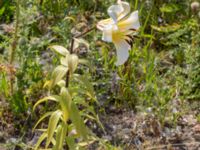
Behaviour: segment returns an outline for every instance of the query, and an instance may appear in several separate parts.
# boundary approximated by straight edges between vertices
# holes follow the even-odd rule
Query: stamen
[[[138,31],[136,29],[133,28],[131,29],[128,30],[134,31]]]
[[[133,46],[133,42],[135,38],[140,38],[136,35],[125,35],[128,37],[125,41],[132,47]]]
[[[132,42],[134,40],[134,36],[132,35],[127,35],[127,36]]]
[[[125,39],[125,40],[131,47],[132,49],[133,44],[133,40],[131,40]]]

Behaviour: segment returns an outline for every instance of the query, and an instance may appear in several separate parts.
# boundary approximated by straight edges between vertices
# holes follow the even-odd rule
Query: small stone
[[[17,139],[15,138],[10,138],[10,142],[12,143],[16,143],[17,141]]]
[[[0,132],[0,143],[4,143],[6,141],[5,136],[4,134]]]
[[[103,136],[102,138],[107,140],[110,141],[112,140],[112,137],[109,135],[105,135],[107,136]]]
[[[124,139],[128,140],[129,139],[131,138],[127,135],[124,135]]]
[[[198,124],[194,126],[193,129],[194,132],[199,132],[200,134],[200,124]]]
[[[72,135],[70,136],[75,135],[77,134],[77,131],[74,129],[69,133],[69,136]]]
[[[126,135],[131,133],[131,130],[127,128],[126,128],[122,130],[122,133]]]
[[[200,134],[194,134],[194,137],[196,141],[200,141]]]

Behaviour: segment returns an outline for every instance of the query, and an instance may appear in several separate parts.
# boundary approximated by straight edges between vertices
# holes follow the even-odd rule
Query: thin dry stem
[[[19,7],[20,0],[17,0],[16,3],[16,18],[15,31],[12,44],[11,45],[10,58],[9,63],[10,61],[10,66],[13,66],[13,64],[15,56],[17,44],[18,38],[17,33],[18,35],[19,21],[20,7],[19,9],[20,5]],[[12,96],[13,93],[13,89],[14,79],[12,75],[10,77],[10,90]]]
[[[95,26],[91,28],[80,34],[73,37],[72,36],[70,51],[71,55],[73,52],[74,46],[74,42],[76,38],[79,38],[84,36],[95,29]],[[68,72],[67,70],[65,83],[67,88],[68,88],[69,84],[70,74],[69,70]]]

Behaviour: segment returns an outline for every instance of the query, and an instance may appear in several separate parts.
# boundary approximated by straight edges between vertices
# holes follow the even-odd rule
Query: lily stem
[[[72,36],[70,51],[71,55],[73,52],[74,46],[74,42],[76,38],[79,38],[84,36],[88,33],[94,30],[96,28],[94,27],[91,28],[80,34],[73,37]],[[68,70],[66,74],[66,78],[65,83],[66,88],[70,87],[69,86],[70,75],[70,71]],[[68,144],[66,147],[66,150],[69,150]],[[68,135],[68,130],[66,134]]]
[[[70,51],[71,55],[73,52],[75,39],[78,38],[85,36],[87,34],[95,29],[96,27],[95,26],[81,33],[80,34],[73,37],[72,36]],[[70,71],[68,70],[66,74],[66,78],[65,83],[66,88],[68,88],[69,84],[70,75]]]
[[[82,33],[80,33],[80,34],[73,37],[72,36],[71,44],[70,53],[73,53],[74,43],[75,39],[78,38],[83,37],[87,34],[95,29],[95,26],[87,30]]]

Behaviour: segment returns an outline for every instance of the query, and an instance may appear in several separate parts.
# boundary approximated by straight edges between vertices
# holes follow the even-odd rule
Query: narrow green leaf
[[[54,146],[56,145],[56,139],[55,141],[54,137],[52,137],[51,141]]]
[[[68,67],[68,59],[69,55],[66,55],[66,57],[61,57],[60,60],[61,65]]]
[[[52,79],[51,77],[52,81],[51,88],[57,84],[61,79],[62,81],[62,79],[65,75],[68,70],[68,68],[64,66],[60,65],[61,66],[57,66],[54,70],[52,74]]]
[[[95,142],[95,140],[92,140],[84,142],[80,142],[77,144],[81,147],[85,147]]]
[[[171,3],[167,4],[166,3],[164,4],[163,5],[160,9],[161,12],[166,13],[174,13],[180,10],[179,6],[176,4]]]
[[[81,117],[79,113],[79,111],[77,107],[74,103],[73,101],[71,104],[70,118],[72,121],[79,135],[80,134],[85,140],[87,137],[87,129],[84,123],[82,118]]]
[[[50,91],[52,83],[52,82],[53,81],[49,80],[45,82],[43,86],[43,88],[48,88]]]
[[[42,140],[43,142],[46,137],[47,137],[47,133],[45,132],[43,133],[42,134],[39,138],[35,146],[35,150],[38,150],[39,147],[42,142]]]
[[[9,87],[8,82],[6,79],[6,75],[3,71],[1,78],[0,79],[0,85],[1,89],[0,90],[2,90],[2,91],[5,95],[6,96],[10,95],[9,94],[9,89],[8,91]]]
[[[49,100],[53,101],[58,102],[58,98],[57,100],[58,96],[54,95],[55,96],[51,96],[45,97],[37,101],[35,105],[33,107],[33,112],[38,104],[39,106],[39,104]]]
[[[62,126],[60,125],[58,125],[56,135],[56,143],[54,147],[53,146],[53,150],[61,150],[60,147],[61,139],[60,139],[62,131]]]
[[[69,70],[72,74],[76,69],[78,65],[79,61],[79,60],[78,56],[74,54],[70,55],[69,54],[68,60],[68,64]]]
[[[172,24],[173,25],[158,26],[160,27],[152,25],[151,24],[151,28],[159,32],[166,33],[177,31],[179,29],[180,29],[181,26],[178,24]]]
[[[95,93],[93,87],[93,86],[88,79],[86,75],[81,75],[83,76],[76,74],[74,74],[74,79],[83,85],[86,89],[87,90],[85,94],[87,95],[94,100],[96,99]]]
[[[71,21],[76,22],[76,19],[74,17],[70,16],[67,16],[63,19],[66,20],[73,20]]]
[[[0,16],[2,16],[5,11],[6,6],[5,8],[5,6],[1,8],[0,11]]]
[[[53,150],[62,150],[63,149],[63,145],[65,138],[67,130],[67,126],[63,121],[62,124],[57,127],[56,138],[56,143]]]
[[[72,150],[76,149],[75,139],[72,137],[67,137],[66,140],[70,150]]]
[[[38,124],[44,119],[52,114],[54,112],[48,112],[44,114],[37,122],[33,128],[33,132],[34,131]]]
[[[65,83],[66,85],[65,80],[60,80],[57,84],[60,88],[65,87]]]
[[[36,129],[36,131],[43,132],[47,132],[47,129]]]
[[[65,48],[62,46],[56,45],[50,46],[51,50],[52,48],[53,50],[61,55],[65,56],[69,54],[69,51]]]
[[[78,48],[80,45],[84,45],[88,50],[90,45],[85,39],[81,38],[74,38],[74,45],[75,45],[74,49]]]
[[[71,107],[71,103],[72,99],[68,91],[65,87],[63,87],[61,88],[61,92],[60,96],[61,94],[60,103],[63,113],[64,122],[66,122],[68,120]]]
[[[47,128],[47,133],[48,137],[47,135],[46,147],[46,149],[52,140],[55,130],[59,120],[61,119],[62,112],[60,110],[56,110],[58,111],[53,112],[49,120],[48,129]]]
[[[93,71],[94,69],[92,68],[94,68],[90,62],[91,61],[89,61],[85,59],[79,59],[79,63],[84,65],[88,67],[89,67],[89,69]]]

